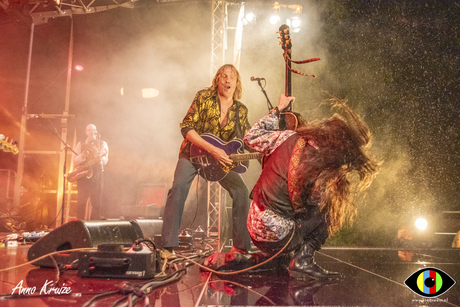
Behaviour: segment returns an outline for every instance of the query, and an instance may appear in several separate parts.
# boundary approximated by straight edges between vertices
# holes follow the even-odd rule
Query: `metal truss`
[[[218,243],[218,248],[220,251],[225,243],[226,239],[223,235],[222,227],[223,217],[225,216],[224,212],[226,203],[226,192],[218,182],[208,182],[207,207],[207,213],[208,217],[206,234],[208,238],[213,238],[217,237]]]
[[[211,59],[210,76],[211,80],[217,71],[225,62],[225,51],[227,48],[227,34],[228,22],[227,9],[228,3],[224,0],[220,1],[212,0],[212,15],[211,52]]]
[[[212,0],[212,13],[211,54],[210,77],[211,83],[215,74],[220,67],[225,64],[226,58],[228,26],[228,6],[237,3],[223,0],[220,1]],[[208,237],[218,236],[218,249],[222,249],[227,239],[223,235],[222,222],[226,205],[226,192],[218,182],[208,182],[208,187],[207,210],[208,214],[207,233]],[[234,64],[238,69],[239,63],[239,53],[234,55]],[[236,27],[239,38],[242,34],[242,26]],[[244,12],[244,1],[237,5],[240,5],[240,12]],[[240,51],[240,43],[238,48]]]
[[[227,4],[225,0],[220,1],[212,0],[212,13],[211,52],[210,78],[211,82],[219,67],[223,65],[225,61],[225,54],[227,35],[227,23],[228,19],[227,14]],[[220,250],[225,242],[225,240],[222,236],[221,219],[223,207],[226,202],[222,200],[222,194],[225,199],[226,193],[218,182],[208,182],[207,193],[207,213],[208,217],[207,224],[207,234],[208,238],[214,237],[218,237],[218,249]]]
[[[150,7],[173,2],[187,2],[208,1],[210,0],[0,0],[0,9],[2,9],[6,12],[14,11],[16,6],[20,3],[25,6],[30,7],[29,15],[33,18],[33,23],[37,25],[47,22],[49,18],[54,18],[58,17],[71,16],[74,14],[87,14],[100,12],[121,7],[133,9],[140,7]]]

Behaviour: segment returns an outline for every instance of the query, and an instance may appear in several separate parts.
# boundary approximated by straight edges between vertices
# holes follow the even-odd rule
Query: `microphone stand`
[[[59,138],[64,146],[65,154],[64,158],[63,173],[63,189],[62,194],[61,217],[61,225],[65,224],[64,223],[64,214],[66,185],[66,166],[68,150],[70,149],[76,156],[78,154],[71,148],[69,144],[64,141],[59,134],[54,126],[51,121],[50,121],[53,126],[54,130],[52,129],[47,125],[45,125],[46,127],[50,129],[57,138]]]
[[[265,96],[267,100],[268,113],[269,112],[273,109],[273,107],[267,95],[266,91],[265,91],[263,86],[262,85],[260,80],[257,80],[262,92]]]

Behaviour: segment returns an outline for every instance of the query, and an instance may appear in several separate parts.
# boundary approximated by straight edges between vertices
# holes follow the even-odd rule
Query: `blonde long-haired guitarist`
[[[106,142],[101,140],[96,128],[95,124],[89,124],[86,128],[85,132],[87,137],[84,142],[78,142],[75,151],[77,154],[73,159],[76,170],[80,170],[83,175],[77,180],[78,200],[77,219],[83,219],[88,218],[92,220],[102,219],[101,211],[102,207],[103,177],[103,170],[108,161],[108,146]],[[87,202],[90,198],[91,206],[91,215],[87,214]]]

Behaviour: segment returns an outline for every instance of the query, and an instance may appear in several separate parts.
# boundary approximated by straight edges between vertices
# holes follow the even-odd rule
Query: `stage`
[[[460,249],[433,249],[400,251],[390,248],[326,248],[317,253],[316,260],[325,269],[341,272],[344,276],[340,282],[295,281],[290,279],[285,271],[275,271],[222,276],[207,272],[202,272],[198,266],[188,261],[189,267],[179,260],[174,266],[177,270],[186,267],[185,274],[179,280],[155,287],[137,306],[159,306],[163,307],[188,306],[374,306],[460,306]],[[22,266],[0,272],[1,290],[0,306],[34,306],[83,306],[99,294],[117,291],[122,283],[131,282],[134,286],[144,284],[152,280],[129,279],[85,278],[79,276],[77,270],[68,270],[58,274],[55,268],[42,268],[29,264]],[[438,269],[446,273],[457,283],[442,295],[434,298],[425,298],[416,294],[405,285],[404,281],[416,271],[430,267]],[[27,253],[32,244],[21,244],[17,246],[8,246],[0,248],[0,269],[7,269],[27,262]],[[128,295],[115,294],[96,301],[90,306],[123,306],[115,303]]]

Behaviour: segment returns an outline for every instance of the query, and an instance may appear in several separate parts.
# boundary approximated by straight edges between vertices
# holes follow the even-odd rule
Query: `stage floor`
[[[345,277],[338,283],[307,282],[290,280],[286,273],[269,272],[254,274],[244,273],[225,277],[210,273],[201,272],[197,265],[189,266],[186,273],[179,281],[155,290],[148,294],[149,306],[163,307],[188,306],[372,306],[460,306],[460,249],[438,249],[401,252],[395,249],[348,248],[323,248],[316,256],[317,263],[329,270],[341,272]],[[82,306],[96,295],[117,290],[122,282],[129,281],[136,285],[147,281],[138,280],[81,278],[75,270],[65,271],[58,276],[56,270],[51,268],[40,268],[27,263],[27,265],[0,272],[0,287],[1,291],[0,306],[36,307],[43,306]],[[416,294],[405,285],[404,281],[417,270],[430,267],[441,270],[450,276],[457,283],[445,293],[435,298],[425,298]],[[7,269],[27,262],[27,252],[31,245],[0,247],[0,269]],[[116,301],[125,296],[118,294],[97,301],[90,306],[114,306]],[[70,294],[39,294],[43,287],[49,290],[49,283],[59,280],[56,287]],[[17,295],[20,286],[29,293]],[[32,295],[33,287],[37,290]],[[13,290],[16,295],[11,296]]]

